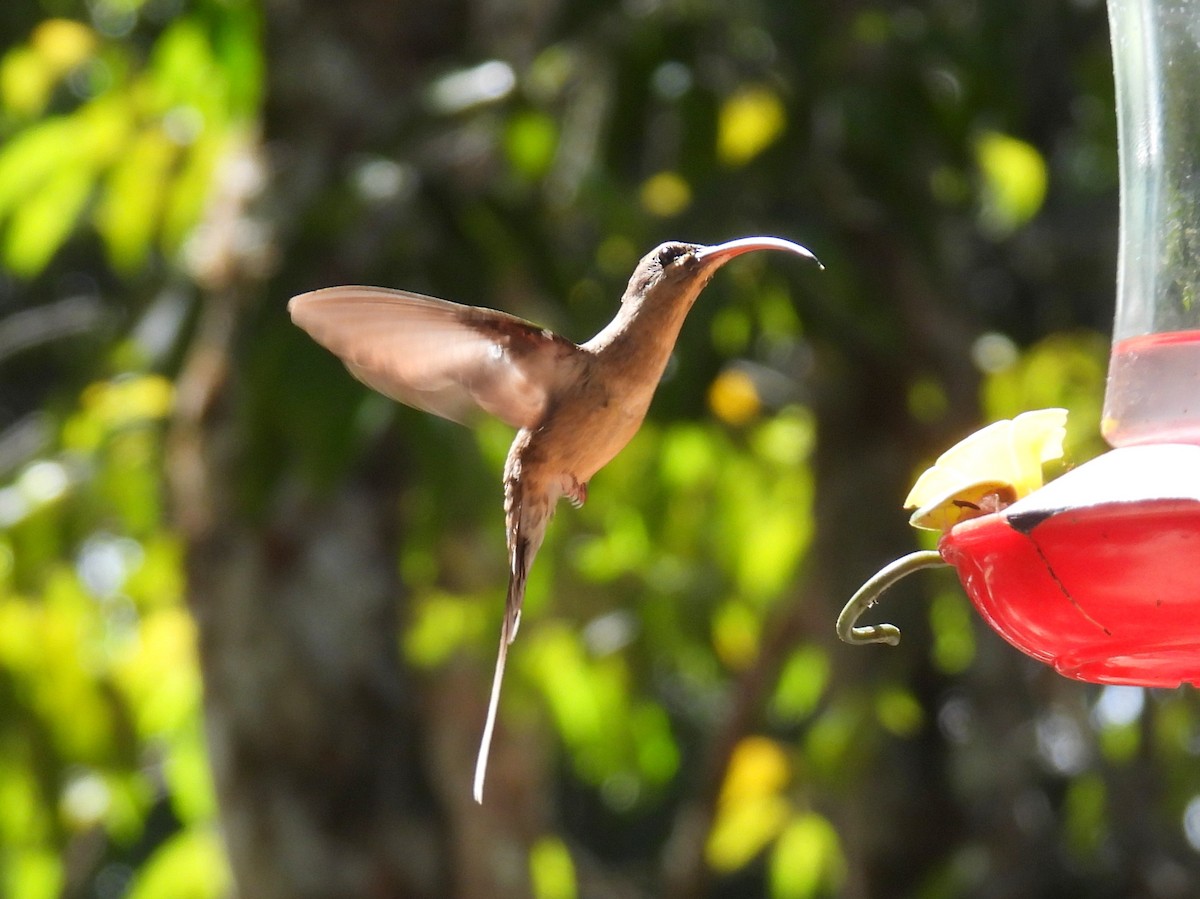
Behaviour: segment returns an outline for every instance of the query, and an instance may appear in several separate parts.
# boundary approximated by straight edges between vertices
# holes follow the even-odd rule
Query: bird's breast
[[[564,397],[552,407],[546,419],[531,436],[525,462],[544,469],[550,477],[564,477],[584,484],[624,448],[636,433],[645,417],[650,397],[635,389],[622,389],[620,385],[591,382],[582,385],[574,395]]]

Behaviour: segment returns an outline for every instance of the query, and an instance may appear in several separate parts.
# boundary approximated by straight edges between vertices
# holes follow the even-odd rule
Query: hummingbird
[[[689,310],[717,270],[732,258],[754,250],[781,250],[823,265],[802,245],[776,237],[748,237],[710,246],[675,241],[662,244],[641,259],[628,282],[615,318],[591,339],[581,345],[506,312],[454,303],[401,290],[363,286],[342,286],[319,289],[293,297],[287,306],[293,322],[341,359],[351,374],[365,385],[398,402],[464,424],[480,410],[518,429],[502,471],[509,578],[491,694],[474,775],[473,797],[480,804],[508,649],[517,634],[528,574],[559,499],[565,498],[578,508],[586,501],[589,480],[631,440],[643,421]]]

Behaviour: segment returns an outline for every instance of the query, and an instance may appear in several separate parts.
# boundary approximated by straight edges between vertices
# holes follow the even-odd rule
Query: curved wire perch
[[[948,565],[937,551],[927,550],[911,553],[887,565],[864,583],[846,604],[838,618],[836,627],[838,636],[842,641],[854,645],[863,645],[873,643],[884,643],[895,646],[900,642],[900,631],[896,626],[889,624],[855,626],[858,618],[877,602],[882,594],[901,579],[914,572],[921,569]]]

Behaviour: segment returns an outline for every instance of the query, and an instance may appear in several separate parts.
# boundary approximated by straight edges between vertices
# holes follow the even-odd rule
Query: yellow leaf
[[[54,82],[54,73],[45,59],[26,47],[18,47],[9,51],[0,62],[0,95],[6,108],[20,115],[33,117],[44,109]]]
[[[182,729],[196,712],[200,699],[201,686],[196,657],[196,637],[194,622],[180,605],[155,611],[142,620],[137,641],[133,641],[113,662],[112,671],[115,682],[128,701],[140,733],[147,737],[156,737]]]
[[[718,119],[717,152],[718,158],[727,165],[740,166],[751,160],[778,139],[786,125],[786,112],[783,104],[774,92],[762,86],[743,88],[731,96],[721,106]]]
[[[712,627],[714,648],[722,663],[733,670],[745,670],[757,655],[759,638],[760,622],[754,612],[743,603],[735,602],[727,602],[714,614]]]
[[[1033,218],[1041,208],[1047,191],[1048,177],[1046,163],[1037,149],[1030,144],[1008,135],[997,132],[985,132],[976,142],[976,158],[983,180],[982,206],[980,216],[982,226],[995,236],[1005,236]]]
[[[720,810],[706,844],[706,860],[715,871],[725,873],[735,871],[745,866],[781,832],[791,811],[790,803],[780,795],[770,795],[750,798]]]
[[[21,115],[34,116],[43,111],[54,87],[65,74],[88,58],[95,50],[97,42],[93,31],[81,23],[66,19],[52,18],[44,21],[35,28],[28,44],[13,48],[0,60],[0,96],[5,107]]]
[[[82,397],[83,407],[110,431],[137,424],[167,417],[174,405],[174,388],[171,381],[157,374],[142,375],[122,377],[111,381],[94,383],[85,388]]]
[[[761,410],[761,403],[756,386],[750,375],[740,369],[729,368],[719,374],[710,386],[708,393],[709,405],[715,415],[727,424],[737,426],[747,424],[757,416]]]
[[[53,18],[42,21],[35,29],[31,37],[31,45],[38,54],[47,61],[55,73],[61,75],[78,65],[90,56],[96,49],[97,41],[95,33],[87,26],[77,21],[60,18]]]
[[[547,836],[540,839],[531,847],[529,857],[530,876],[534,898],[539,899],[574,899],[578,894],[574,864],[569,851],[564,843],[556,837]]]
[[[777,793],[786,785],[791,775],[791,766],[785,751],[777,741],[762,736],[752,735],[741,740],[732,753],[719,799],[719,805],[735,805],[741,802]]]
[[[661,172],[647,179],[643,184],[640,191],[640,200],[644,209],[651,214],[663,218],[673,216],[683,211],[691,203],[691,188],[685,179],[676,172]]]

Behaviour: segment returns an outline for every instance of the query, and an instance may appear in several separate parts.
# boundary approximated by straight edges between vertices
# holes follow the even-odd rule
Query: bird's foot
[[[587,482],[581,483],[572,477],[566,488],[565,495],[574,508],[579,508],[586,502],[587,496]]]

